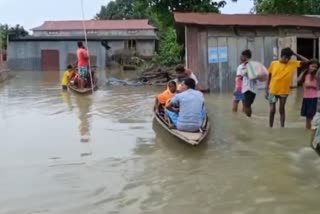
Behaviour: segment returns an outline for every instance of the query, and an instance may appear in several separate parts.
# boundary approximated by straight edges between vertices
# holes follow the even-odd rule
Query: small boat
[[[80,89],[70,84],[68,86],[69,90],[70,90],[79,94],[88,94],[92,93],[92,88],[86,88]],[[98,85],[94,85],[93,90],[94,91],[96,91],[98,87],[96,86]]]
[[[318,138],[319,140],[319,136],[318,136],[320,133],[319,131],[318,133],[318,128],[315,132],[315,133],[311,142],[311,146],[320,156],[320,145],[317,141]]]
[[[210,127],[210,123],[207,114],[203,123],[203,127],[201,131],[199,129],[199,132],[186,132],[180,131],[175,128],[172,128],[169,122],[161,115],[155,111],[154,112],[154,116],[158,123],[165,129],[170,133],[176,137],[180,139],[186,143],[194,146],[199,145],[207,136],[209,132]]]

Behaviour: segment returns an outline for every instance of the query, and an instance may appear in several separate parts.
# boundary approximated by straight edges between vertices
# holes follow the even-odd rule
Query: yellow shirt
[[[295,70],[300,67],[301,63],[300,61],[292,60],[291,60],[286,64],[284,64],[279,61],[273,61],[270,66],[269,69],[270,74],[272,75],[270,83],[270,87],[269,90],[271,94],[276,95],[288,95],[289,93],[294,73],[295,75]]]
[[[67,86],[69,84],[71,76],[71,72],[70,72],[67,70],[66,70],[63,75],[63,78],[61,83],[63,86]]]

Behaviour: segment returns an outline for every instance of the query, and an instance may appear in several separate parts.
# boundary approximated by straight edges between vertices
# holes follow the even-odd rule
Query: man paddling
[[[181,88],[181,92],[173,97],[170,102],[168,102],[166,106],[167,110],[166,113],[167,115],[178,130],[182,131],[191,132],[196,132],[201,129],[204,118],[205,113],[204,106],[204,99],[203,94],[199,91],[195,90],[196,85],[194,80],[190,78],[186,78],[182,83]]]
[[[79,88],[82,89],[84,88],[85,79],[89,76],[89,57],[88,52],[84,45],[82,41],[79,41],[78,44],[77,56],[78,62],[78,66],[80,81]]]

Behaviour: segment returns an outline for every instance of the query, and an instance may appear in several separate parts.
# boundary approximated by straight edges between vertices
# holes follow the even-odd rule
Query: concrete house
[[[155,27],[149,24],[148,20],[91,20],[87,21],[46,21],[40,26],[32,29],[34,35],[25,37],[11,38],[8,45],[8,65],[13,70],[57,70],[64,70],[69,63],[74,63],[76,59],[77,41],[81,40],[84,41],[84,26],[85,24],[87,34],[89,51],[92,65],[96,65],[100,68],[105,68],[108,59],[107,55],[118,51],[135,50],[141,57],[150,58],[154,55],[156,46],[157,36]]]
[[[186,66],[192,69],[197,75],[202,86],[213,91],[229,91],[234,89],[234,80],[241,52],[245,49],[250,49],[253,54],[253,59],[262,62],[267,68],[272,60],[278,59],[281,48],[289,47],[308,58],[319,58],[320,19],[318,17],[304,16],[288,16],[272,15],[268,16],[248,14],[238,15],[231,15],[207,13],[175,13],[175,20],[179,28],[185,32],[185,52]],[[291,82],[293,87],[297,86],[297,74]]]

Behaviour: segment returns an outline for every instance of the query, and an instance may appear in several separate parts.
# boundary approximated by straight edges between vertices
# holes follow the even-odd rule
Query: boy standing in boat
[[[177,91],[178,93],[181,92],[181,86],[183,81],[187,76],[187,75],[184,65],[178,65],[175,70],[176,72],[176,79],[174,81],[176,82],[177,86]]]
[[[84,88],[85,79],[88,77],[89,73],[89,57],[88,52],[83,44],[83,42],[79,41],[78,44],[77,56],[78,62],[78,66],[80,82],[79,87],[80,89]]]
[[[271,64],[269,68],[269,79],[267,84],[266,93],[266,97],[269,101],[270,105],[269,121],[269,125],[272,129],[274,123],[274,119],[276,111],[276,104],[279,99],[280,105],[279,103],[279,108],[281,127],[285,127],[285,107],[288,95],[289,95],[290,91],[291,84],[293,76],[295,73],[296,69],[300,67],[302,63],[310,61],[308,59],[300,55],[295,53],[289,48],[284,48],[281,52],[281,56],[280,60],[274,61]],[[303,60],[301,61],[295,60],[291,60],[293,55]]]

